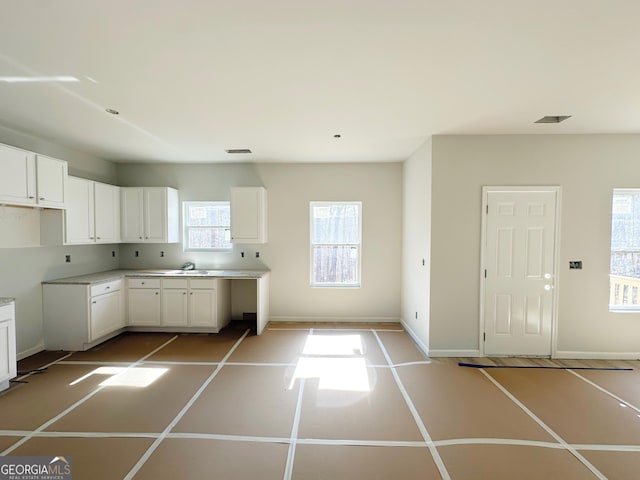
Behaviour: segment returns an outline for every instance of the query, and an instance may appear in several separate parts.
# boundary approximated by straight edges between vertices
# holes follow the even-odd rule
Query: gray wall
[[[37,239],[40,213],[38,209],[4,207],[0,209],[0,296],[12,297],[16,298],[16,320],[17,350],[21,358],[42,348],[43,339],[41,282],[45,280],[117,268],[119,259],[111,256],[113,250],[118,251],[118,245],[88,246],[40,247]],[[109,183],[116,183],[116,165],[57,145],[4,127],[0,127],[0,142],[46,155],[63,159],[68,161],[70,174]],[[72,262],[67,264],[64,259],[67,254],[71,255]],[[16,248],[17,245],[25,245],[33,248]]]
[[[430,138],[404,163],[403,174],[403,254],[402,289],[402,320],[404,325],[412,334],[423,350],[428,351],[430,342],[429,336],[430,294],[430,272],[431,260],[430,256],[431,226],[431,184],[432,142]]]
[[[610,313],[608,309],[611,200],[613,189],[617,187],[640,188],[640,135],[554,135],[514,136],[437,136],[433,138],[430,348],[432,353],[478,349],[479,296],[480,286],[481,191],[482,185],[560,185],[562,189],[559,258],[559,277],[555,285],[558,298],[558,355],[573,357],[637,357],[640,353],[640,313]],[[568,270],[569,260],[583,260],[583,270]]]
[[[366,321],[400,321],[400,289],[402,222],[402,163],[388,164],[220,164],[200,165],[124,164],[118,165],[118,183],[122,186],[172,186],[180,190],[180,200],[229,200],[229,186],[266,186],[268,196],[268,244],[235,246],[231,253],[184,253],[181,245],[149,245],[139,244],[121,245],[121,266],[126,268],[177,267],[186,260],[194,261],[201,268],[231,267],[248,269],[264,266],[271,269],[270,292],[271,320],[323,321],[329,320]],[[313,200],[358,200],[363,202],[362,288],[357,289],[312,289],[309,285],[309,202]],[[260,259],[255,258],[255,251],[260,251]],[[160,251],[165,251],[165,257],[160,257]],[[141,256],[133,256],[136,249]]]

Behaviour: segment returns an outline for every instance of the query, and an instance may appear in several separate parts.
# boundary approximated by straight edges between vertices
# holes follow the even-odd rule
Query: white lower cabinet
[[[15,324],[15,311],[14,302],[0,306],[0,391],[7,389],[9,386],[9,381],[17,375],[16,347]]]
[[[169,327],[190,327],[207,329],[213,331],[218,331],[228,323],[230,318],[229,302],[224,300],[229,296],[229,280],[216,279],[176,278],[167,278],[162,280],[162,325]],[[219,293],[221,301],[217,302]]]
[[[171,326],[187,326],[189,322],[188,313],[189,309],[188,292],[188,280],[184,279],[174,280],[168,279],[162,281],[162,325]]]
[[[79,284],[43,284],[44,341],[46,350],[65,350],[74,351],[85,350],[119,333],[125,325],[124,318],[123,283],[122,279],[118,279],[93,285]]]
[[[152,279],[129,278],[127,281],[127,324],[131,326],[159,326],[161,317],[160,279]]]

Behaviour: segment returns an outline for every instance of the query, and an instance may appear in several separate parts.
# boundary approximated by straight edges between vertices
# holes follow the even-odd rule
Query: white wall
[[[402,321],[405,327],[427,354],[429,345],[430,285],[431,211],[431,179],[432,143],[431,138],[404,162],[403,171],[403,259],[402,282]]]
[[[118,178],[120,186],[172,186],[180,190],[180,200],[229,200],[229,186],[249,186],[264,185],[268,192],[268,244],[252,246],[235,246],[231,253],[183,253],[181,245],[154,245],[134,244],[120,246],[121,266],[126,268],[177,267],[187,260],[193,260],[199,268],[253,268],[264,266],[271,269],[270,292],[271,319],[291,321],[400,321],[400,288],[402,221],[402,163],[389,164],[218,164],[200,165],[124,164],[118,165]],[[312,289],[309,285],[309,202],[314,200],[363,201],[362,287],[358,289]],[[255,251],[260,251],[260,259],[255,258]],[[241,258],[240,251],[245,251],[245,258]],[[160,251],[165,251],[165,257],[160,257]],[[141,256],[133,256],[136,249]]]
[[[39,351],[43,344],[43,329],[41,281],[91,272],[113,269],[118,267],[118,259],[111,256],[112,251],[118,252],[118,245],[53,247],[39,247],[39,223],[40,211],[36,209],[9,207],[0,207],[0,297],[14,297],[16,301],[16,320],[17,350],[20,357]],[[116,168],[115,164],[68,149],[47,141],[0,126],[0,142],[69,161],[69,174],[100,181],[116,183]],[[66,254],[71,254],[71,263],[65,263]]]
[[[433,138],[432,203],[432,222],[430,347],[432,355],[441,351],[478,349],[479,287],[481,216],[481,189],[483,185],[560,185],[562,189],[561,224],[559,252],[558,305],[558,355],[568,357],[601,357],[638,358],[640,354],[640,313],[610,313],[608,309],[610,228],[611,197],[613,188],[640,186],[640,135],[548,135],[514,136],[437,136]],[[569,260],[583,260],[583,270],[568,270]]]

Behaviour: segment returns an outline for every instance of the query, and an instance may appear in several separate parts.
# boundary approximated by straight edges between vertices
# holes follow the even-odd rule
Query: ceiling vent
[[[571,117],[571,115],[561,115],[559,116],[545,116],[538,120],[533,123],[559,123],[564,121]]]
[[[246,148],[240,148],[238,149],[228,149],[224,151],[229,154],[249,154],[253,152],[250,149]]]

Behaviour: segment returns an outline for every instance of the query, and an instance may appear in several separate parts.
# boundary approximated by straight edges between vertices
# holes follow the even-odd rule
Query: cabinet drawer
[[[188,289],[188,279],[177,279],[171,278],[169,279],[162,279],[162,287],[168,289]]]
[[[189,279],[189,287],[193,289],[216,289],[216,279]]]
[[[122,280],[119,279],[117,280],[103,283],[91,286],[90,291],[90,296],[92,297],[115,291],[121,290]]]
[[[130,278],[126,281],[129,288],[154,289],[159,289],[161,285],[161,280],[153,278]]]

